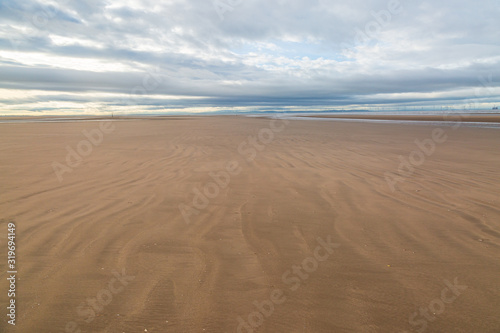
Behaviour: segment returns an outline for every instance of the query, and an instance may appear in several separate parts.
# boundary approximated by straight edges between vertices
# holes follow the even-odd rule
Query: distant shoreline
[[[381,114],[353,114],[351,115],[347,114],[330,115],[298,115],[295,117],[316,118],[328,118],[351,119],[383,120],[406,121],[450,121],[473,122],[500,123],[500,114],[474,114],[472,115],[456,113],[447,113],[440,115],[403,115],[399,114],[395,115]]]
[[[183,120],[207,117],[224,117],[247,116],[261,117],[266,118],[275,116],[295,119],[304,118],[330,119],[353,120],[413,121],[434,122],[457,122],[457,121],[469,123],[491,123],[500,124],[500,113],[460,113],[427,114],[401,114],[379,113],[357,113],[349,114],[345,113],[339,114],[320,114],[316,113],[308,114],[271,114],[267,113],[261,114],[238,114],[234,115],[230,114],[224,115],[213,114],[171,115],[140,115],[102,116],[90,115],[86,116],[78,115],[56,116],[0,116],[0,123],[15,123],[38,122],[42,123],[61,122],[94,121],[116,121],[139,120]]]

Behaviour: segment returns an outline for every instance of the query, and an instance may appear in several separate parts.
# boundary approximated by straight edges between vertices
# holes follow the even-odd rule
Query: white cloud
[[[292,108],[309,106],[316,109],[321,102],[324,108],[362,104],[373,100],[385,104],[404,102],[436,104],[443,98],[462,100],[473,97],[475,88],[482,86],[478,76],[493,75],[492,86],[498,88],[500,79],[500,11],[497,1],[485,0],[479,4],[464,0],[421,1],[412,3],[401,1],[403,11],[385,16],[390,8],[388,0],[354,0],[347,2],[293,0],[273,2],[261,0],[246,1],[225,13],[222,22],[210,0],[178,0],[161,3],[148,0],[39,2],[32,0],[21,3],[9,0],[0,7],[0,87],[18,100],[25,97],[27,110],[38,109],[31,100],[45,89],[53,100],[41,102],[41,109],[75,109],[72,101],[100,99],[101,109],[115,109],[120,107],[104,94],[126,94],[142,82],[148,71],[158,68],[165,79],[156,91],[141,97],[144,108],[161,107],[167,99],[164,95],[179,97],[171,108],[214,109],[269,107]],[[15,105],[4,102],[3,111]],[[33,21],[35,16],[46,20]],[[25,89],[24,97],[18,94]]]

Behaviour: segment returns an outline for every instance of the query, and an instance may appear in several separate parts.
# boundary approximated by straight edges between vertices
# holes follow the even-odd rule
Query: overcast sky
[[[362,0],[174,0],[67,1],[0,0],[0,114],[125,113],[198,112],[202,111],[311,110],[405,107],[409,109],[433,106],[488,108],[500,104],[500,5],[498,0],[436,0],[432,1]]]

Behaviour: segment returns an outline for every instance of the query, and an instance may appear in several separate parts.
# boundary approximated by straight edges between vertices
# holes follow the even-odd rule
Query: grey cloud
[[[492,87],[500,87],[500,10],[497,1],[485,0],[479,4],[464,0],[452,0],[409,2],[401,0],[403,12],[387,17],[389,0],[313,1],[298,0],[280,1],[246,0],[225,15],[221,21],[211,1],[198,0],[161,2],[139,1],[132,7],[124,7],[113,1],[64,1],[55,6],[44,5],[41,1],[14,2],[9,0],[0,3],[0,16],[5,22],[0,39],[0,51],[16,50],[25,54],[42,53],[46,55],[80,59],[92,59],[127,65],[135,70],[131,72],[99,72],[66,68],[58,63],[28,65],[14,58],[0,58],[0,87],[6,89],[45,90],[55,92],[51,97],[53,101],[67,101],[68,97],[57,92],[73,92],[75,102],[87,101],[87,97],[78,99],[78,92],[103,92],[127,94],[143,80],[148,70],[159,68],[164,82],[153,94],[200,96],[199,100],[180,99],[175,102],[177,106],[262,106],[288,106],[405,103],[447,103],[475,98],[474,89],[483,86],[477,77],[493,76]],[[379,99],[376,94],[450,92],[464,89],[471,92],[453,97]],[[366,27],[379,23],[379,31],[360,44],[359,33],[368,35]],[[137,100],[144,106],[161,105],[165,100],[144,96]],[[48,20],[40,24],[32,20],[38,14]],[[292,51],[285,45],[293,40],[298,46]],[[60,44],[53,36],[63,37],[70,43]],[[352,52],[349,57],[343,52],[347,44]],[[488,96],[483,99],[488,102],[498,96]],[[275,43],[280,51],[272,51]]]

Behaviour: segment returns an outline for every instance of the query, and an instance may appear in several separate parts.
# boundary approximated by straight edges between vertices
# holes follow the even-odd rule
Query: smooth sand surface
[[[255,325],[255,332],[500,332],[500,129],[442,127],[435,151],[410,175],[399,180],[392,191],[385,178],[386,171],[398,176],[399,158],[419,157],[415,140],[431,140],[435,126],[290,120],[288,124],[263,118],[227,117],[200,117],[183,119],[113,121],[115,129],[59,182],[51,165],[55,161],[65,164],[66,146],[74,148],[86,137],[81,133],[100,127],[98,122],[0,124],[0,201],[2,245],[7,237],[6,219],[15,219],[17,225],[18,261],[17,327],[7,325],[6,244],[2,251],[2,276],[0,284],[1,332],[145,332],[238,332],[238,317]],[[216,192],[211,175],[227,168],[233,172],[228,185],[218,189],[219,194],[205,202],[197,202],[199,215],[192,215],[188,225],[178,207],[193,207],[194,189]],[[261,151],[251,150],[248,137],[258,135],[268,144],[256,143]],[[318,238],[340,244],[325,250]],[[261,316],[254,302],[265,305]],[[97,297],[103,302],[88,307]],[[450,289],[448,285],[456,282],[460,286]],[[123,272],[128,278],[115,280]]]
[[[441,121],[464,122],[483,122],[500,123],[500,114],[487,114],[473,113],[469,114],[465,113],[443,113],[442,115],[434,114],[433,115],[427,114],[413,114],[408,115],[400,114],[345,114],[305,115],[299,115],[302,117],[327,118],[353,119],[389,120],[408,121],[408,120],[417,121]]]

